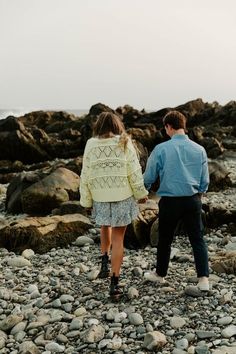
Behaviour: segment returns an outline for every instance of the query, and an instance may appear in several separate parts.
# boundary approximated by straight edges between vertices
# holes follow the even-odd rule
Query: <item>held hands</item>
[[[138,203],[142,204],[146,202],[148,200],[148,196],[145,196],[145,197],[138,200]]]
[[[85,208],[86,212],[88,216],[91,216],[92,211],[92,207],[90,208]]]

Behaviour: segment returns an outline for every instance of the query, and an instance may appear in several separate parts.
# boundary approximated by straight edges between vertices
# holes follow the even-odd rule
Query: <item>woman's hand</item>
[[[145,196],[145,197],[138,200],[138,203],[142,204],[146,202],[148,200],[148,196]]]

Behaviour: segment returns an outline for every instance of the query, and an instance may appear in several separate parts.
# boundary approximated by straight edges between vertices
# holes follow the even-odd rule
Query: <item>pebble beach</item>
[[[160,286],[144,280],[144,272],[155,267],[156,249],[149,246],[142,250],[126,250],[122,269],[121,282],[125,295],[118,303],[112,302],[108,295],[109,279],[98,279],[100,257],[99,242],[99,229],[93,228],[87,235],[79,236],[73,245],[63,249],[54,249],[43,255],[34,254],[33,250],[25,250],[20,256],[1,248],[0,299],[0,353],[41,353],[45,354],[56,353],[136,353],[141,354],[153,352],[166,354],[170,353],[177,354],[191,353],[203,354],[208,353],[223,354],[236,353],[236,305],[236,279],[234,275],[217,275],[211,272],[210,277],[211,288],[209,293],[200,292],[196,287],[196,279],[194,265],[188,241],[184,236],[177,237],[173,245],[170,267],[166,285]],[[225,228],[223,227],[206,235],[210,256],[219,248],[225,235]],[[154,345],[158,331],[165,336],[166,344],[158,349]]]

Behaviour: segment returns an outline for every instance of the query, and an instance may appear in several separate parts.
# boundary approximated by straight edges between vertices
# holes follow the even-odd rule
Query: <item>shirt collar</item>
[[[189,136],[185,134],[176,134],[172,136],[171,139],[182,139],[186,140],[190,138],[187,137]]]

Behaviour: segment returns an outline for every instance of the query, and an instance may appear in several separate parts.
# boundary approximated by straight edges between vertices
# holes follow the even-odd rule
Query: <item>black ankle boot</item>
[[[119,277],[114,274],[113,275],[111,278],[110,289],[110,296],[116,298],[118,297],[119,298],[122,293],[121,289],[120,289],[118,284],[119,280]]]
[[[109,258],[106,252],[101,258],[102,261],[101,266],[100,273],[99,271],[98,277],[101,278],[107,278],[109,275]]]

